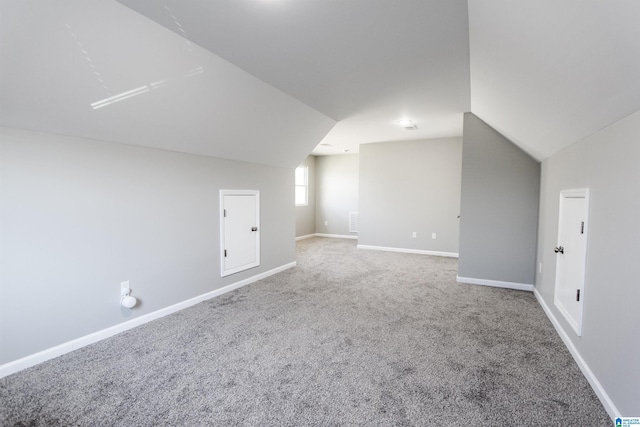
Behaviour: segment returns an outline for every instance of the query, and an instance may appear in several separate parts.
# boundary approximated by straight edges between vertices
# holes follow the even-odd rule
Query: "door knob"
[[[561,246],[557,247],[555,247],[554,250],[555,253],[562,253],[563,255],[564,251],[564,248]]]
[[[251,231],[254,232],[258,230],[258,228],[254,226],[254,227],[251,228]]]

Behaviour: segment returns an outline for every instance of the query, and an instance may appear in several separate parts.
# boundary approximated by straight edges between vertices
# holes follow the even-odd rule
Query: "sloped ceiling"
[[[395,140],[458,136],[462,134],[462,113],[469,110],[469,64],[467,0],[347,0],[246,0],[186,2],[182,0],[165,0],[158,2],[143,0],[118,0],[126,5],[175,32],[180,34],[337,121],[338,125],[321,141],[334,147],[321,147],[315,152],[334,153],[349,149],[355,153],[360,143]],[[397,124],[400,119],[412,119],[418,130],[407,131]]]
[[[114,1],[69,0],[50,2],[34,0],[6,0],[1,2],[0,25],[0,126],[10,127],[138,145],[291,168],[299,164],[335,124],[334,120],[172,32]]]
[[[463,113],[469,110],[538,159],[546,157],[640,108],[640,2],[629,0],[524,0],[446,0],[236,0],[230,1],[62,0],[48,3],[39,0],[0,0],[0,125],[147,146],[293,168],[320,142],[331,145],[316,147],[317,155],[357,151],[360,143],[453,136],[461,136]],[[400,119],[412,119],[419,129],[408,132],[397,125]]]
[[[598,1],[552,0],[518,1],[508,0],[470,0],[469,5],[471,68],[471,111],[505,136],[538,159],[543,159],[620,119],[640,109],[640,2],[631,0]]]

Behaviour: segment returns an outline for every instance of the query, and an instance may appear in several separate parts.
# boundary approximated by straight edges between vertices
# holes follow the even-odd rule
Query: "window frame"
[[[308,206],[308,186],[309,188],[308,181],[308,165],[300,165],[295,169],[294,174],[294,198],[295,206]],[[297,196],[298,192],[298,188],[304,188],[304,203],[298,203]],[[298,169],[304,169],[304,175],[303,177],[304,181],[303,185],[298,183]]]

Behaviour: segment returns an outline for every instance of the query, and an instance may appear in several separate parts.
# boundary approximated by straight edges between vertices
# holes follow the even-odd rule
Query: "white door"
[[[259,191],[249,190],[220,190],[221,244],[221,273],[223,277],[232,274],[260,265],[260,232]]]
[[[558,238],[558,244],[554,250],[557,256],[554,303],[578,335],[581,336],[586,264],[588,204],[589,191],[585,190],[565,190],[560,193],[560,204]]]

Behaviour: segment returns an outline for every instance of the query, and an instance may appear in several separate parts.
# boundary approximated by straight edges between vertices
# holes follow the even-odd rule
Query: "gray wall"
[[[460,248],[458,276],[469,278],[533,285],[535,276],[535,255],[536,251],[540,170],[540,164],[473,114],[467,112],[464,116],[462,167],[461,211],[460,228]]]
[[[316,160],[316,156],[310,155],[302,162],[300,166],[304,165],[308,167],[308,206],[295,206],[296,222],[296,237],[309,235],[315,233],[316,221],[316,204],[315,187],[316,173],[315,168]]]
[[[344,154],[346,155],[316,156],[316,232],[321,234],[356,235],[358,234],[349,232],[349,212],[359,212],[359,157],[355,154]]]
[[[295,260],[294,229],[293,170],[152,149],[0,128],[0,363],[5,363],[202,294]],[[261,191],[262,266],[221,279],[219,265],[219,189],[256,189]],[[132,311],[120,308],[119,301],[120,281],[130,280],[133,294],[141,300],[141,306]]]
[[[640,291],[637,266],[640,259],[640,229],[637,224],[640,214],[640,111],[545,160],[542,165],[538,258],[542,265],[542,273],[537,275],[535,288],[558,320],[580,354],[623,416],[637,416],[640,412],[638,389],[640,383],[639,342],[640,321],[638,306]],[[557,243],[560,190],[589,187],[590,196],[588,241],[582,336],[578,337],[553,304],[554,294],[556,256],[553,250]]]
[[[429,140],[366,144],[360,145],[360,220],[359,245],[455,253],[458,253],[459,227],[460,187],[462,145],[461,137]],[[430,235],[437,232],[437,239],[433,240]],[[417,238],[412,238],[413,231],[417,232]]]

